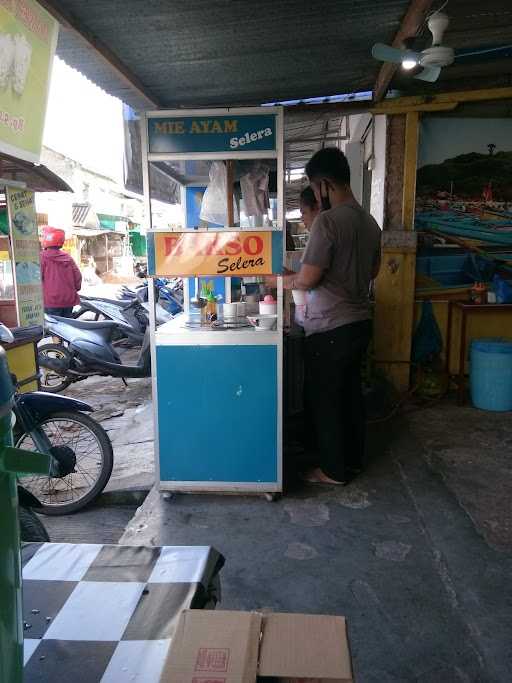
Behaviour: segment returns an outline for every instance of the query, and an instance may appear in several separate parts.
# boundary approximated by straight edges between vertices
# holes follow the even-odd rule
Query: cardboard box
[[[283,683],[349,683],[353,681],[345,618],[340,617],[313,615],[193,610],[185,610],[180,617],[170,650],[160,679],[161,683],[250,683],[272,681]]]

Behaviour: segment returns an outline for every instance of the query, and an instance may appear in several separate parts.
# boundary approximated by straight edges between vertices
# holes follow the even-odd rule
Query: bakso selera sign
[[[276,147],[276,116],[272,114],[250,114],[246,115],[196,116],[148,118],[148,136],[150,153],[206,153],[231,152],[242,153],[254,151],[274,151]]]
[[[277,274],[282,271],[282,231],[230,231],[219,231],[156,232],[148,234],[148,271],[150,275],[165,276],[209,276],[238,277]]]

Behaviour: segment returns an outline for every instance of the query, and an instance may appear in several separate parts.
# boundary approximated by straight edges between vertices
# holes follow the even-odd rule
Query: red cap
[[[55,228],[50,226],[43,226],[42,230],[41,243],[43,248],[54,247],[62,247],[65,241],[65,234],[64,230]]]

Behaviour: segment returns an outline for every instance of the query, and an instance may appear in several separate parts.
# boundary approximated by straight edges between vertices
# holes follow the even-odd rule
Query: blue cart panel
[[[157,346],[158,386],[158,421],[160,452],[160,481],[205,482],[276,483],[278,479],[278,418],[277,347],[272,345],[180,346]]]

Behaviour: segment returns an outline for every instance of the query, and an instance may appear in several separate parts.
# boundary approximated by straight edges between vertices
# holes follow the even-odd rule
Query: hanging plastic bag
[[[209,175],[210,181],[202,199],[200,214],[200,220],[222,226],[227,226],[227,169],[225,163],[216,161],[211,164]],[[233,197],[233,214],[235,223],[239,223],[239,216],[236,203]]]
[[[414,333],[412,344],[412,362],[418,364],[423,364],[431,361],[440,355],[443,345],[442,336],[435,317],[431,301],[425,300],[422,305],[422,313],[420,321]]]
[[[498,275],[495,275],[493,279],[493,286],[496,296],[496,303],[501,304],[512,303],[512,286],[509,281],[504,279]]]

